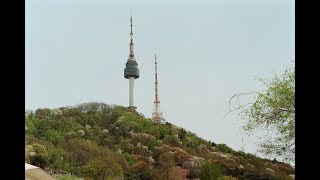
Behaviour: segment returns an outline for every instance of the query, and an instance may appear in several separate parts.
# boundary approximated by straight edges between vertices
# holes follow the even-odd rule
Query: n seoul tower
[[[124,70],[124,77],[127,79],[129,79],[129,106],[128,108],[136,109],[138,107],[134,106],[134,80],[138,78],[139,78],[139,73],[138,64],[135,59],[134,54],[133,45],[134,45],[133,41],[132,22],[132,14],[130,20],[131,21],[131,25],[130,40],[130,52],[129,57],[127,61],[126,66]]]
[[[152,118],[151,118],[154,123],[159,123],[157,124],[161,123],[160,124],[165,122],[165,118],[164,120],[162,113],[160,112],[159,111],[160,102],[158,94],[158,86],[157,69],[157,58],[155,53],[155,95],[154,108],[154,112],[152,114]]]

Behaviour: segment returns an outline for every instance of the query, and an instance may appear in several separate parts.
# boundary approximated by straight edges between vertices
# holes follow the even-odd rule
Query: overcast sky
[[[242,123],[235,113],[225,116],[228,111],[228,102],[231,96],[238,93],[256,91],[264,88],[257,78],[269,78],[294,64],[295,55],[294,22],[294,0],[199,0],[195,1],[179,0],[162,1],[139,0],[134,1],[122,0],[26,0],[26,81],[25,85],[26,101],[26,109],[53,108],[93,101],[128,106],[128,91],[129,81],[123,77],[123,71],[129,54],[130,12],[132,7],[133,17],[134,49],[140,72],[140,78],[135,81],[135,103],[138,111],[150,118],[154,105],[154,52],[157,51],[160,107],[167,121],[191,131],[203,138],[218,143],[224,143],[236,150],[240,150],[243,138],[246,152],[255,153],[257,138],[244,136],[241,130]],[[252,97],[244,97],[243,102],[250,102]]]

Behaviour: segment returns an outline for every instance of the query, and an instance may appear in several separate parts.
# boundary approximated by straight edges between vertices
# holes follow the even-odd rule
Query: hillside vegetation
[[[34,111],[26,111],[25,120],[26,131],[25,152],[25,161],[51,172],[63,172],[72,174],[82,178],[100,180],[104,179],[149,180],[178,180],[195,179],[200,180],[267,179],[292,179],[291,175],[295,173],[293,168],[289,165],[275,160],[272,161],[257,157],[249,153],[234,150],[224,144],[217,144],[200,138],[196,134],[169,123],[163,124],[153,124],[151,120],[134,110],[119,106],[92,102],[70,107],[63,107],[55,109],[38,109]]]

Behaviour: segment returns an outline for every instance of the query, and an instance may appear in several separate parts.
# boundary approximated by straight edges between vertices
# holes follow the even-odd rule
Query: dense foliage
[[[287,179],[289,174],[294,174],[294,169],[287,164],[260,158],[244,152],[235,151],[224,144],[217,144],[203,139],[192,133],[170,123],[162,124],[153,124],[151,120],[134,110],[119,106],[113,106],[101,103],[92,102],[78,105],[74,107],[63,107],[55,109],[38,109],[33,112],[28,111],[25,116],[26,132],[25,158],[27,162],[45,169],[67,172],[86,179],[119,179],[136,180],[140,179],[147,180],[160,179],[180,180],[193,179],[200,179],[204,180],[211,179]]]

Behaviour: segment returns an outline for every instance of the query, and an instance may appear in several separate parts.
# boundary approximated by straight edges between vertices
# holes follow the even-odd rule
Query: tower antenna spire
[[[158,90],[158,86],[157,65],[157,57],[155,52],[155,95],[154,108],[154,112],[152,114],[152,119],[154,123],[164,123],[164,121],[165,121],[161,112],[159,112],[160,100],[159,101]]]
[[[130,27],[131,25],[131,35],[132,33],[132,7],[131,10],[131,14],[130,19],[131,23]]]
[[[134,50],[133,46],[134,48],[133,37],[133,32],[132,28],[133,30],[132,26],[133,28],[132,17],[132,9],[131,9],[130,24],[130,30],[131,28],[130,33],[130,50],[129,59],[131,60],[135,60],[134,55]]]

